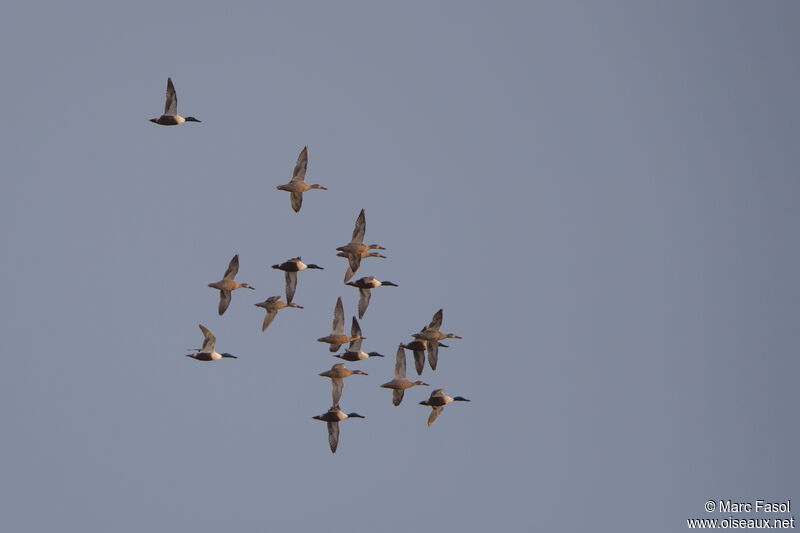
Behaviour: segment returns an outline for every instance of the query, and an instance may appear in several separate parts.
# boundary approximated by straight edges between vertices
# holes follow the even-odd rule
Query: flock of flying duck
[[[397,350],[393,379],[379,386],[392,390],[392,400],[395,407],[401,404],[406,390],[415,386],[429,386],[424,381],[409,381],[406,376],[406,350],[412,350],[417,376],[423,373],[426,352],[430,369],[436,370],[438,362],[438,348],[448,346],[440,342],[448,338],[462,338],[452,333],[441,333],[443,310],[439,309],[434,315],[430,323],[412,336],[415,340],[405,344],[401,343]],[[358,319],[363,319],[370,302],[372,290],[384,286],[397,287],[392,281],[380,281],[371,275],[350,281],[359,269],[362,259],[375,257],[387,258],[376,250],[386,250],[381,245],[364,243],[366,227],[365,211],[362,209],[356,221],[350,242],[337,248],[337,256],[348,260],[344,283],[359,289]],[[345,319],[343,303],[340,296],[335,305],[331,333],[316,340],[330,345],[329,350],[335,354],[344,344],[348,344],[347,351],[333,356],[348,362],[364,361],[371,357],[385,357],[379,353],[362,351],[362,331],[358,321],[354,315],[349,336],[345,332]],[[364,371],[347,369],[344,363],[338,363],[319,375],[330,379],[332,384],[332,407],[325,413],[311,418],[327,422],[330,449],[335,454],[338,444],[340,422],[349,418],[366,418],[356,412],[345,414],[339,406],[344,386],[344,379],[354,375],[367,375]],[[324,269],[318,265],[304,263],[299,256],[271,267],[284,272],[286,302],[279,294],[254,305],[264,309],[266,313],[262,326],[262,332],[270,326],[282,308],[304,308],[293,301],[297,285],[297,274],[308,269]],[[314,189],[328,190],[324,186],[317,184],[310,185],[305,182],[308,159],[308,148],[304,147],[299,156],[290,182],[276,188],[290,193],[291,208],[298,213],[301,209],[304,192]],[[223,315],[230,305],[233,291],[243,288],[255,290],[250,284],[236,282],[239,266],[238,253],[231,260],[221,280],[207,285],[219,291],[218,315]],[[193,117],[182,117],[177,112],[177,97],[171,78],[168,77],[164,115],[149,120],[157,124],[168,126],[201,121]],[[216,337],[207,327],[199,325],[204,337],[202,348],[186,356],[199,361],[214,361],[237,356],[216,352]],[[448,397],[442,388],[433,391],[428,399],[418,403],[431,407],[428,423],[429,427],[437,420],[446,405],[456,401],[470,401],[460,396]]]

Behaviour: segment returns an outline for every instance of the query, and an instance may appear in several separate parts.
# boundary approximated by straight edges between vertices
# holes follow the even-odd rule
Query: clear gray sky
[[[0,11],[2,122],[0,219],[2,318],[0,521],[8,532],[277,531],[684,531],[688,517],[725,517],[702,510],[707,499],[800,501],[798,402],[798,301],[799,37],[800,7],[790,2],[296,2],[289,5],[137,2],[13,3]],[[336,256],[362,207],[367,213],[367,241],[386,245],[388,260],[366,260],[360,274],[398,282],[399,288],[376,289],[364,321],[365,349],[390,355],[444,307],[444,331],[463,335],[440,352],[439,370],[422,375],[433,387],[410,390],[399,408],[379,385],[392,377],[392,357],[351,365],[370,373],[347,381],[341,407],[367,417],[342,423],[339,452],[328,451],[325,425],[310,418],[330,406],[330,383],[317,375],[336,361],[316,338],[329,333],[335,299],[343,296],[349,325],[358,291],[341,284],[346,262]],[[327,268],[301,274],[295,299],[305,310],[284,310],[266,333],[259,332],[264,313],[252,304],[283,291],[283,275],[268,266],[297,255]],[[309,192],[299,215],[276,186],[287,181],[302,146],[311,152],[307,179],[331,190]],[[242,258],[239,278],[258,290],[236,292],[227,314],[217,316],[217,293],[205,285],[219,279],[235,252]],[[147,122],[162,112],[168,75],[176,85],[180,112],[204,121],[170,129]],[[219,348],[240,358],[206,365],[183,357],[202,341],[199,322],[216,332]],[[421,400],[439,386],[474,401],[450,406],[431,429]]]

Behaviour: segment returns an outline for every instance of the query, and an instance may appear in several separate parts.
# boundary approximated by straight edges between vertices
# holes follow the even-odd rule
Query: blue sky
[[[0,195],[4,358],[0,379],[4,453],[0,463],[0,515],[7,531],[160,531],[367,530],[676,531],[691,517],[717,517],[702,510],[707,499],[786,500],[798,497],[798,258],[797,7],[789,2],[405,3],[312,2],[288,5],[141,2],[123,6],[92,3],[5,6],[0,22],[4,194]],[[363,321],[364,348],[391,356],[352,365],[370,374],[347,381],[341,407],[367,417],[342,423],[339,451],[329,453],[324,424],[311,419],[330,405],[330,383],[316,375],[338,361],[315,339],[329,333],[335,300],[343,296],[348,325],[357,305],[358,291],[342,284],[346,261],[336,257],[362,207],[367,211],[367,241],[386,245],[388,260],[366,260],[359,273],[397,282],[397,289],[376,289]],[[379,385],[392,377],[394,351],[444,307],[444,330],[464,336],[440,352],[439,369],[421,379],[473,401],[452,406],[428,429],[427,389],[412,388],[399,408]],[[269,266],[298,255],[326,269],[300,274],[295,301],[306,309],[283,311],[265,334],[259,331],[264,312],[252,304],[283,291],[283,275]],[[298,215],[277,185],[287,182],[302,146],[309,145],[308,181],[330,189],[308,193]],[[235,253],[242,259],[239,277],[257,290],[236,292],[227,314],[218,317],[216,282]],[[181,113],[204,121],[170,129],[147,122],[162,111],[166,77],[174,79]],[[182,357],[201,342],[199,322],[215,331],[219,349],[240,357],[206,365]]]

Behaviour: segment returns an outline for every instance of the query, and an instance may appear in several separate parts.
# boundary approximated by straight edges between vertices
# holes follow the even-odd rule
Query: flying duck
[[[182,124],[185,122],[202,122],[199,120],[190,116],[185,118],[177,114],[177,96],[171,78],[168,77],[166,93],[166,98],[164,114],[157,118],[150,119],[151,122],[161,125],[169,126]]]

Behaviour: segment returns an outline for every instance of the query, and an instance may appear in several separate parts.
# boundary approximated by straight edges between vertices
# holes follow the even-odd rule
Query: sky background
[[[3,364],[0,373],[0,522],[8,532],[275,531],[684,531],[687,517],[728,517],[702,510],[708,499],[800,501],[799,361],[798,184],[799,5],[788,2],[301,2],[283,3],[7,2],[0,10],[2,193],[0,200]],[[342,284],[346,263],[334,251],[348,241],[361,208],[367,209],[366,241],[384,244],[388,258],[365,260],[359,273],[401,285],[375,291],[364,321],[365,349],[390,356],[350,365],[370,374],[347,379],[341,407],[367,418],[342,422],[339,451],[329,453],[325,424],[310,419],[330,406],[330,381],[316,376],[337,361],[316,339],[329,333],[336,297],[343,296],[349,329],[358,291]],[[444,307],[443,331],[464,336],[440,351],[439,369],[421,376],[433,386],[411,389],[399,408],[380,384],[392,378],[395,348],[426,324]],[[295,300],[306,309],[282,311],[266,333],[259,331],[264,312],[252,305],[284,290],[283,274],[268,267],[297,255],[326,269],[301,273]],[[307,193],[299,215],[276,186],[287,182],[302,146],[309,145],[308,181],[330,189]],[[225,316],[217,316],[218,293],[205,285],[219,279],[233,254],[240,253],[239,281],[253,284],[257,291],[237,291]],[[204,121],[171,129],[147,122],[162,113],[166,77],[174,79],[181,113]],[[199,322],[216,332],[218,348],[240,359],[201,364],[183,356],[202,342]],[[473,401],[449,406],[430,429],[422,399],[441,386]]]

